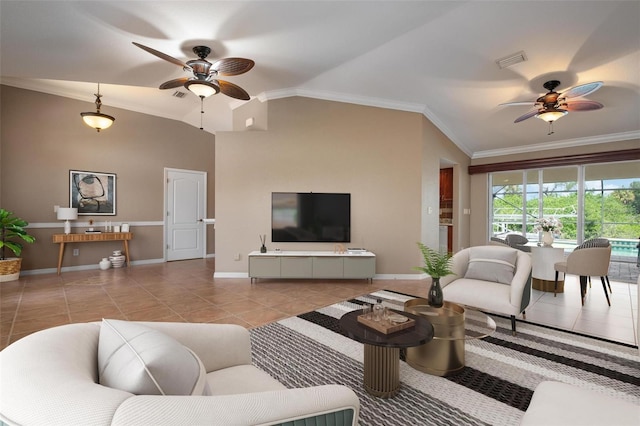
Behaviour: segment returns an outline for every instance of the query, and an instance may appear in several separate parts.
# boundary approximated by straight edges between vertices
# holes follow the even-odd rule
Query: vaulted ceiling
[[[475,157],[640,138],[640,1],[207,1],[120,1],[0,1],[1,83],[92,102],[100,81],[104,113],[114,106],[183,121],[200,127],[200,99],[183,88],[159,90],[159,85],[168,80],[190,75],[181,68],[133,46],[135,41],[183,61],[196,58],[191,49],[198,44],[213,48],[208,60],[230,57],[253,58],[257,65],[245,74],[223,78],[244,88],[254,98],[265,100],[293,96],[304,96],[422,113],[469,156]],[[584,98],[604,104],[601,110],[573,112],[555,122],[553,134],[549,135],[547,122],[533,118],[514,124],[515,119],[531,110],[534,100],[546,92],[542,85],[549,80],[560,80],[559,92],[588,82],[603,81],[603,87]],[[204,129],[210,132],[231,130],[232,110],[243,102],[220,94],[205,99]],[[523,52],[526,60],[505,68],[498,67],[497,60]],[[530,101],[530,105],[500,107],[500,103]],[[176,91],[187,93],[183,98],[174,96]]]

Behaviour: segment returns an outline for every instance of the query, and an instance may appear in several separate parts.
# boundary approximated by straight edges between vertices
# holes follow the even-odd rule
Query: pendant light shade
[[[99,132],[103,129],[109,128],[115,120],[115,118],[109,115],[101,113],[100,110],[102,103],[100,99],[102,95],[100,95],[100,87],[98,82],[98,93],[94,95],[97,97],[95,103],[97,111],[95,112],[82,112],[81,115],[84,122],[89,126],[95,129]]]

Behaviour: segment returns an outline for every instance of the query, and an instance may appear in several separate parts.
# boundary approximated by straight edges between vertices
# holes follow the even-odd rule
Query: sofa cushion
[[[98,363],[100,384],[136,394],[157,395],[200,395],[208,393],[205,369],[198,357],[189,349],[167,335],[138,323],[117,320],[103,319],[98,344]]]
[[[470,248],[469,261],[468,267],[464,278],[495,282],[505,284],[510,284],[513,278],[517,257],[517,251],[511,248],[496,246],[481,246]]]

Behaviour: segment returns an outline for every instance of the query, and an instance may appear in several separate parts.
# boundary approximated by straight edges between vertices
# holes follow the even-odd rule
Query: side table
[[[389,398],[397,394],[400,388],[399,370],[400,348],[404,348],[421,345],[431,340],[434,332],[432,324],[423,317],[404,312],[399,313],[416,321],[414,327],[388,334],[381,333],[358,322],[357,317],[362,314],[361,309],[344,314],[339,321],[341,327],[346,333],[348,337],[364,344],[364,388],[370,394],[378,397]]]
[[[532,288],[541,291],[550,292],[554,292],[555,274],[554,263],[564,261],[564,248],[545,247],[531,246],[532,264]],[[563,279],[558,281],[557,293],[564,293],[564,274]]]
[[[405,301],[404,307],[406,311],[428,318],[434,327],[434,336],[432,340],[425,344],[407,349],[406,361],[411,367],[429,374],[439,376],[445,376],[454,375],[465,367],[465,340],[485,338],[496,331],[496,323],[492,318],[477,309],[445,301],[443,306],[438,308],[428,305],[428,300],[420,298]]]

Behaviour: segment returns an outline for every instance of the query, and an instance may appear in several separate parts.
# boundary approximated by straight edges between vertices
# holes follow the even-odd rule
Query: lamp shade
[[[184,86],[193,93],[202,98],[205,98],[215,94],[219,93],[220,89],[219,86],[211,82],[195,80],[192,80],[185,83]]]
[[[97,130],[98,131],[109,128],[115,120],[115,118],[106,114],[95,112],[85,112],[80,114],[84,122],[89,126]]]
[[[568,111],[554,108],[545,111],[541,113],[536,115],[536,118],[538,118],[547,122],[552,122],[562,117],[568,113]]]
[[[59,207],[57,213],[57,219],[60,220],[74,220],[78,218],[78,209],[76,208],[71,208]]]

